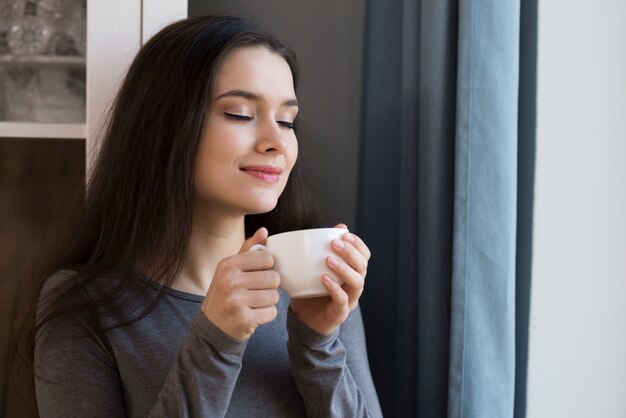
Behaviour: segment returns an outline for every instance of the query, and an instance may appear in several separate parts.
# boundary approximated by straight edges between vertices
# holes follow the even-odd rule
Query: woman
[[[314,226],[312,207],[297,160],[298,148],[294,127],[298,106],[295,93],[297,75],[294,54],[270,34],[249,21],[233,17],[202,17],[180,21],[164,29],[145,45],[134,60],[113,107],[105,136],[83,205],[47,274],[38,294],[37,325],[33,330],[35,383],[39,412],[42,417],[73,416],[105,417],[254,416],[381,416],[367,361],[362,323],[357,303],[363,288],[370,251],[359,237],[348,233],[332,244],[337,256],[327,259],[328,267],[346,282],[341,287],[326,277],[321,278],[331,297],[291,300],[277,288],[281,279],[273,269],[273,257],[264,251],[247,251],[253,244],[264,243],[269,233]]]

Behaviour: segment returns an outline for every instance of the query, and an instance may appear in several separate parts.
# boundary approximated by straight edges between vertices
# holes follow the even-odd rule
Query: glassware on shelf
[[[86,29],[84,25],[76,25],[69,28],[66,35],[69,35],[73,41],[74,47],[77,53],[81,56],[86,56]]]
[[[84,69],[69,70],[59,66],[21,66],[10,68],[6,70],[4,86],[5,90],[4,115],[4,120],[44,123],[82,123],[85,119],[85,98]]]
[[[34,55],[44,53],[48,47],[48,42],[52,35],[52,30],[45,21],[35,16],[24,16],[17,20],[7,33],[7,43],[11,52],[16,55]]]
[[[0,33],[8,31],[13,24],[14,16],[14,2],[7,0],[0,0]]]
[[[63,32],[72,39],[76,53],[81,56],[86,56],[86,3],[82,0],[66,0],[66,12],[63,18]]]
[[[7,33],[6,31],[4,32],[0,32],[0,56],[9,54],[10,52],[7,41]]]
[[[77,51],[75,44],[74,39],[65,33],[57,33],[51,36],[49,49],[51,54],[54,56],[69,56],[76,55]]]
[[[64,51],[61,55],[84,55],[86,8],[86,2],[82,0],[0,0],[0,34],[3,26],[7,32],[7,39],[10,43],[10,51],[16,55],[55,54],[55,48]],[[59,48],[59,44],[68,43],[66,37],[72,38],[74,52],[70,54],[67,45]],[[46,45],[52,38],[56,39],[55,43]]]
[[[37,96],[34,113],[34,120],[43,123],[51,123],[62,121],[69,123],[75,123],[84,122],[85,116],[85,98],[84,83],[80,84],[79,78],[84,79],[84,73],[77,73],[68,72],[67,68],[55,66],[39,67],[40,75],[39,93]]]
[[[4,84],[4,119],[11,121],[33,121],[34,116],[33,112],[39,91],[39,73],[35,67],[29,66],[22,66],[18,67],[8,67],[4,72],[5,77]]]
[[[36,3],[36,12],[37,16],[43,19],[48,20],[53,22],[61,20],[65,13],[65,9],[66,3],[60,0],[38,0]]]
[[[0,0],[0,121],[52,123],[84,123],[86,110],[86,71],[84,58],[86,54],[86,0]]]

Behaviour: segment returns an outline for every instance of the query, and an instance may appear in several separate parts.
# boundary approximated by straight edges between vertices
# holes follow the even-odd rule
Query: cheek
[[[288,151],[288,162],[290,165],[289,169],[291,170],[295,164],[297,160],[298,156],[298,142],[294,138],[293,142]]]
[[[224,149],[214,146],[208,141],[201,144],[198,149],[196,156],[194,179],[197,193],[201,195],[206,195],[211,193],[215,189],[216,185],[220,185],[224,177],[224,172],[228,167],[224,165],[227,163],[227,155],[224,155]]]
[[[296,141],[294,146],[290,146],[285,156],[286,164],[286,171],[288,175],[284,177],[283,191],[286,186],[296,162],[298,157],[298,147]]]

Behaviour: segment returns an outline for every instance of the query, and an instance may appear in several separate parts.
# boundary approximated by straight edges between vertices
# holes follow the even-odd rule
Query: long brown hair
[[[262,45],[284,58],[291,68],[295,87],[298,77],[295,54],[270,33],[253,22],[237,17],[202,16],[177,22],[163,29],[142,47],[132,63],[110,111],[99,154],[89,179],[85,198],[79,201],[64,234],[56,244],[57,251],[38,275],[40,281],[27,319],[28,326],[18,348],[20,363],[32,370],[35,340],[42,326],[60,316],[86,309],[99,315],[111,309],[116,311],[130,307],[134,315],[100,331],[130,324],[144,317],[154,309],[167,287],[171,287],[184,259],[190,238],[194,197],[194,166],[199,141],[211,101],[216,73],[225,56],[234,49],[245,46]],[[259,226],[266,226],[271,233],[316,226],[317,216],[309,185],[304,176],[299,158],[291,173],[286,188],[271,213],[245,216],[246,235],[250,236]],[[147,300],[147,283],[137,285],[135,265],[150,261],[150,280],[164,285],[158,297]],[[72,270],[71,277],[45,295],[44,304],[40,293],[47,280],[59,270]],[[93,285],[102,290],[97,299],[75,297]]]

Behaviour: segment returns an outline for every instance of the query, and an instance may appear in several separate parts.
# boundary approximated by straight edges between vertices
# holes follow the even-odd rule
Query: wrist
[[[330,337],[334,334],[338,332],[339,324],[332,326],[326,324],[316,323],[322,321],[316,321],[313,319],[303,319],[298,313],[298,308],[290,304],[288,310],[288,319],[287,323],[288,327],[288,331],[296,330],[308,334],[308,337],[319,338],[325,339]]]

